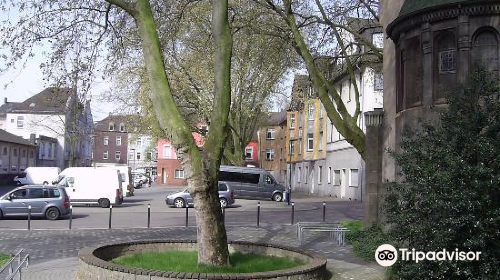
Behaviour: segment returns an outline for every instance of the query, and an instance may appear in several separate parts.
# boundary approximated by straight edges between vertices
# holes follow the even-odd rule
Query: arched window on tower
[[[442,31],[437,34],[434,39],[434,76],[433,91],[434,101],[438,103],[445,102],[445,96],[446,92],[452,89],[456,86],[457,80],[457,68],[458,62],[456,37],[452,31]]]
[[[494,30],[488,29],[482,29],[477,32],[473,38],[472,63],[473,67],[480,67],[484,68],[489,71],[493,72],[497,78],[499,74],[499,53],[498,34]]]

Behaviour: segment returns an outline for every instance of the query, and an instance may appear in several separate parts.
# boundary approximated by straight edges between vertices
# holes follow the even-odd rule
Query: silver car
[[[183,191],[168,195],[165,200],[167,205],[176,207],[177,208],[183,208],[187,206],[193,206],[193,199],[189,193],[187,189],[183,190]],[[219,194],[219,200],[222,208],[224,208],[235,203],[233,191],[229,187],[226,182],[219,182],[218,188]]]
[[[0,197],[0,218],[11,216],[28,216],[29,206],[31,206],[31,216],[41,216],[51,220],[56,220],[63,216],[69,215],[70,209],[70,203],[68,195],[63,187],[59,187],[43,185],[32,185],[19,187]]]

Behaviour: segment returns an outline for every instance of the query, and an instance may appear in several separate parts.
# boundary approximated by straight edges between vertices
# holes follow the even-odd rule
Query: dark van
[[[263,169],[252,167],[229,166],[221,165],[220,169],[219,178],[220,181],[224,181],[229,184],[234,193],[235,198],[245,198],[266,199],[270,199],[276,201],[282,201],[285,190],[284,186],[276,182],[273,176],[267,171]]]

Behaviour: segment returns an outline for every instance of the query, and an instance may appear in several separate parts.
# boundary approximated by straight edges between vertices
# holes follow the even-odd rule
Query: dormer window
[[[109,131],[114,131],[115,127],[114,129],[114,124],[115,123],[111,122],[109,124]]]
[[[32,103],[28,106],[31,108],[35,107],[35,103]]]
[[[120,123],[119,130],[120,128],[120,132],[125,132],[125,125],[122,123]]]

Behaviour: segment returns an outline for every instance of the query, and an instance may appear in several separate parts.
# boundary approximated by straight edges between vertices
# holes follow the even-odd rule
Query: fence
[[[5,278],[6,280],[10,280],[17,279],[22,280],[22,273],[23,265],[26,269],[29,265],[29,254],[24,253],[24,249],[20,249],[11,259],[10,261],[5,264],[1,269],[0,267],[0,276],[5,274],[6,271],[8,273],[7,274]]]

